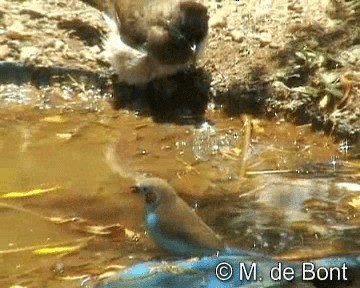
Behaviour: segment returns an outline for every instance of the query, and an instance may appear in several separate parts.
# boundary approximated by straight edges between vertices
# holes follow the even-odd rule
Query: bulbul
[[[202,50],[208,33],[208,15],[206,6],[194,0],[179,1],[141,0],[107,0],[103,1],[93,0],[82,0],[104,12],[105,19],[110,29],[110,33],[105,42],[105,54],[118,76],[120,82],[137,85],[145,84],[154,79],[169,76],[187,68],[190,64],[194,63]]]

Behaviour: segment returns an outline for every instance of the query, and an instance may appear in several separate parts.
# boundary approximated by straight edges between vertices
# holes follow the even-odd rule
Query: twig
[[[246,174],[246,163],[251,140],[251,128],[252,124],[251,119],[249,116],[245,115],[244,118],[245,122],[244,123],[245,128],[245,132],[242,150],[242,156],[240,166],[240,178],[244,178]]]
[[[63,246],[69,244],[80,242],[82,242],[81,245],[81,246],[85,246],[89,241],[95,238],[95,236],[90,236],[92,237],[87,237],[73,240],[54,243],[42,245],[38,245],[30,246],[19,248],[4,250],[0,250],[0,255],[10,254],[14,253],[31,251],[34,250],[42,248],[50,247]]]

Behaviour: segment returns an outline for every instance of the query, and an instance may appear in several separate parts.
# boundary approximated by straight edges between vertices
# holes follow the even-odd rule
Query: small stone
[[[213,42],[209,42],[207,46],[208,46],[208,49],[217,49],[218,47],[218,43],[215,41],[211,41]]]
[[[21,21],[14,21],[14,23],[6,29],[10,32],[18,33],[19,34],[23,34],[25,30],[25,28],[23,24],[22,25]]]
[[[230,34],[232,38],[232,40],[239,43],[243,41],[244,39],[244,34],[243,32],[238,30],[235,30],[230,33]]]
[[[55,40],[54,44],[53,48],[54,47],[56,51],[60,51],[65,47],[65,43],[63,41],[59,40]]]
[[[55,275],[60,275],[64,274],[65,267],[64,263],[56,263],[53,267],[53,269],[52,269]]]
[[[96,55],[97,54],[101,52],[101,50],[99,46],[96,45],[91,47],[90,48],[89,50]]]
[[[259,39],[260,43],[260,47],[263,47],[269,44],[270,42],[271,44],[272,37],[270,33],[261,33]]]
[[[211,17],[209,22],[209,26],[213,28],[224,28],[227,24],[227,20],[224,14],[218,12],[213,16]]]
[[[9,47],[7,46],[9,45],[1,45],[0,48],[0,59],[4,59],[9,55],[11,51]]]
[[[42,47],[45,48],[50,48],[54,47],[54,44],[56,40],[50,39],[48,40],[44,40]]]
[[[275,42],[271,42],[269,45],[269,47],[273,49],[277,49],[280,48],[280,44]]]
[[[46,14],[45,12],[41,12],[29,9],[23,9],[18,13],[22,14],[26,14],[29,15],[31,19],[35,19],[44,18]]]
[[[24,61],[33,59],[35,57],[40,54],[40,50],[38,48],[34,47],[25,47],[21,49],[20,58],[20,60]]]
[[[39,120],[42,122],[53,123],[63,123],[67,121],[60,115],[54,115],[56,116],[51,116],[45,117]]]

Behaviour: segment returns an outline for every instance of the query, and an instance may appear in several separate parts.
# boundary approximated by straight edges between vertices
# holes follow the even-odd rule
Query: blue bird
[[[221,239],[216,235],[176,193],[174,189],[164,180],[157,178],[148,178],[139,181],[133,189],[144,196],[146,204],[145,211],[145,225],[150,235],[159,246],[174,254],[185,256],[198,256],[198,259],[191,258],[172,261],[154,261],[137,264],[118,273],[113,277],[97,283],[96,288],[165,288],[169,287],[176,288],[188,287],[201,288],[244,288],[297,287],[306,288],[339,287],[359,287],[358,275],[360,270],[360,255],[349,255],[316,259],[307,262],[323,270],[334,271],[345,265],[348,273],[339,279],[314,279],[306,280],[303,276],[303,261],[281,261],[270,256],[245,251],[225,246]],[[293,278],[289,279],[282,277],[274,280],[270,272],[274,267],[278,267],[280,264],[293,272]],[[218,267],[227,267],[219,274]],[[243,269],[252,276],[247,279]]]
[[[145,225],[148,232],[158,246],[174,254],[181,256],[210,256],[226,250],[221,239],[177,194],[175,190],[165,181],[159,178],[147,178],[139,181],[133,188],[134,192],[138,192],[144,196],[146,204],[145,211]]]

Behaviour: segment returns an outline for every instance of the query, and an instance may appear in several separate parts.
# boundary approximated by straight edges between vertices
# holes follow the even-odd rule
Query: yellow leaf
[[[63,123],[67,121],[61,116],[59,115],[55,115],[53,116],[49,116],[42,119],[40,121],[44,122],[53,123]]]
[[[349,202],[349,206],[350,205],[356,209],[360,209],[360,196],[356,197],[355,197]]]
[[[65,140],[69,140],[73,137],[73,133],[56,133],[56,136],[60,139]]]
[[[1,195],[0,198],[22,198],[27,197],[34,196],[49,192],[60,189],[62,187],[57,186],[49,188],[43,189],[40,188],[24,192],[12,192],[6,193]]]
[[[50,255],[63,254],[67,254],[75,251],[80,249],[82,246],[83,245],[79,245],[75,246],[71,246],[53,247],[41,248],[33,250],[32,253],[36,255]]]
[[[319,105],[320,108],[324,108],[328,105],[330,101],[330,96],[328,95],[326,95],[320,100]]]
[[[231,150],[236,156],[240,156],[242,152],[242,150],[238,148],[234,147],[236,148],[232,148]]]
[[[57,224],[76,223],[85,223],[86,221],[86,220],[79,217],[66,218],[56,217],[49,217],[48,220]]]

